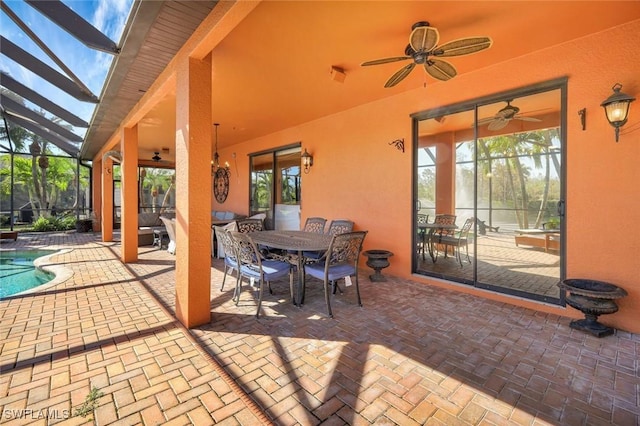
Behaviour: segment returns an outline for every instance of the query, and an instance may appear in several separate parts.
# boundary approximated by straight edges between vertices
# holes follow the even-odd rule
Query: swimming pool
[[[55,250],[0,250],[0,299],[35,288],[50,281],[55,278],[54,274],[39,269],[34,266],[34,260],[40,257],[55,253]]]

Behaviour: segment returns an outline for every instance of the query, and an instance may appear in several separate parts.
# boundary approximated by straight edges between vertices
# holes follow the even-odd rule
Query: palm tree
[[[548,145],[540,132],[525,132],[516,134],[499,136],[480,140],[479,147],[482,155],[486,157],[489,161],[493,158],[502,157],[505,161],[505,171],[508,178],[507,182],[512,198],[516,218],[518,226],[525,229],[529,227],[528,211],[529,207],[529,197],[527,189],[527,181],[531,171],[522,163],[521,158],[528,158],[532,160],[536,169],[541,167],[541,154],[548,150]]]
[[[153,168],[146,168],[146,175],[144,181],[145,188],[148,188],[152,197],[151,204],[152,211],[155,212],[158,206],[158,197],[161,192],[165,192],[165,200],[167,190],[173,185],[172,180],[175,179],[173,171],[165,169]]]
[[[252,175],[252,185],[253,189],[252,200],[252,211],[259,211],[269,207],[271,203],[272,185],[272,179],[273,175],[270,170],[265,171],[255,171]]]

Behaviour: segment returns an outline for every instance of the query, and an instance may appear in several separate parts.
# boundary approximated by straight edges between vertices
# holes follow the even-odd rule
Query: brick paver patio
[[[154,247],[140,247],[140,261],[126,266],[118,261],[119,243],[100,243],[94,234],[22,234],[16,243],[3,241],[1,248],[73,248],[69,252],[53,257],[52,262],[73,270],[73,275],[63,283],[26,295],[0,300],[0,424],[86,424],[92,417],[96,424],[293,424],[310,425],[353,424],[601,425],[640,425],[640,336],[620,331],[601,340],[568,328],[570,320],[392,277],[385,283],[369,283],[369,269],[360,272],[364,308],[356,307],[353,286],[332,297],[335,319],[327,319],[320,283],[312,280],[302,310],[288,302],[288,282],[273,283],[274,295],[265,293],[261,318],[256,321],[254,300],[246,285],[238,307],[231,300],[234,280],[229,280],[221,293],[222,262],[212,259],[211,323],[187,332],[173,317],[174,257]],[[87,398],[93,387],[99,392],[94,413]],[[84,407],[90,416],[74,415]],[[48,411],[50,419],[37,418]]]

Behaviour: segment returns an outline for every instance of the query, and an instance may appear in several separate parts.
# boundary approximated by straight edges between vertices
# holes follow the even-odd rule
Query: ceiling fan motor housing
[[[429,22],[427,21],[419,21],[412,25],[411,29],[412,31],[420,27],[426,27],[430,26]]]

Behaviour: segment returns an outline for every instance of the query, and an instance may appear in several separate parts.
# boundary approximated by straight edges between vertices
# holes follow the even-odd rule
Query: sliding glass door
[[[301,176],[301,152],[300,144],[271,151],[250,154],[251,175],[250,202],[250,215],[262,213],[266,214],[265,225],[266,229],[277,229],[296,230],[300,229]]]
[[[564,173],[563,169],[565,81],[556,81],[536,86],[414,115],[415,166],[414,191],[416,211],[414,216],[414,272],[501,292],[560,304],[560,292],[557,284],[564,274]],[[431,224],[439,215],[455,215],[455,229],[447,230],[420,223],[426,214]],[[471,225],[468,234],[464,226],[466,222]]]

